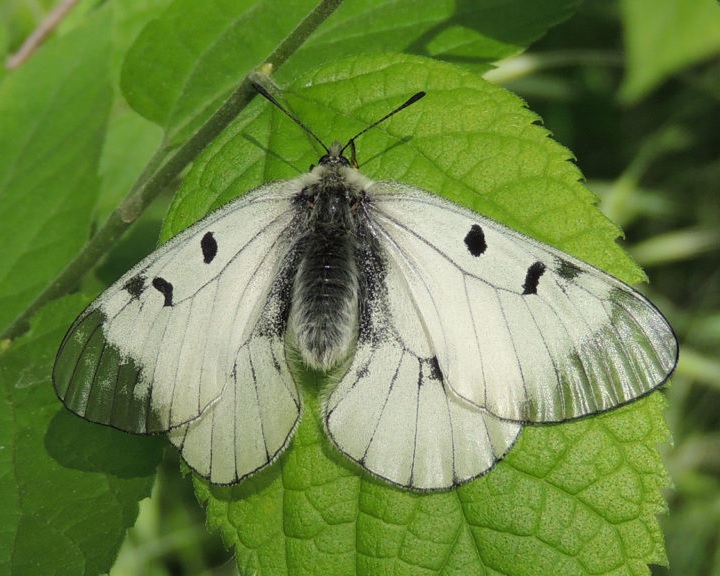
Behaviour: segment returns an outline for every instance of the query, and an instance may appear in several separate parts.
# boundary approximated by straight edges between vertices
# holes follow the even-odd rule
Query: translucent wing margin
[[[284,447],[298,422],[300,400],[282,353],[285,327],[281,308],[288,304],[282,292],[283,266],[295,233],[290,197],[295,193],[291,181],[267,184],[223,207],[165,243],[111,286],[80,315],[68,332],[57,355],[53,375],[56,392],[68,408],[84,418],[135,433],[171,432],[172,441],[180,445],[184,457],[190,466],[217,482],[231,482],[267,464]],[[236,456],[217,467],[224,458],[230,444]],[[249,446],[247,458],[240,453]],[[205,445],[205,454],[195,447]]]
[[[557,422],[607,410],[642,396],[664,383],[677,364],[678,344],[670,325],[651,303],[626,284],[584,262],[425,191],[401,183],[377,182],[368,190],[372,197],[370,217],[386,253],[406,280],[408,296],[421,316],[423,331],[435,353],[447,386],[460,397],[500,418],[521,422]]]
[[[340,451],[374,474],[395,484],[420,490],[444,489],[459,485],[488,471],[513,445],[521,429],[520,425],[498,419],[457,396],[446,384],[426,335],[420,314],[411,304],[411,296],[397,266],[388,261],[383,272],[384,278],[366,300],[357,347],[350,367],[323,403],[323,416],[328,435]]]

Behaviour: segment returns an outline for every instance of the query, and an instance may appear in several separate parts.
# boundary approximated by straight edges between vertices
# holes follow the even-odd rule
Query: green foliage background
[[[266,1],[126,0],[122,2],[81,2],[44,46],[22,66],[0,77],[0,331],[6,330],[0,357],[0,527],[0,574],[115,574],[314,574],[646,574],[667,561],[656,518],[668,497],[671,514],[660,517],[673,574],[712,574],[720,569],[718,550],[718,418],[714,407],[720,387],[720,323],[717,268],[720,163],[718,127],[720,10],[713,0],[536,1],[516,0],[447,3],[347,0],[315,31],[275,56],[274,79],[295,111],[325,139],[346,138],[415,91],[427,89],[429,98],[361,139],[360,160],[367,175],[411,182],[442,194],[592,262],[631,282],[643,276],[613,241],[620,232],[597,211],[571,160],[573,153],[605,215],[625,229],[627,250],[650,275],[648,291],[679,331],[684,353],[665,402],[660,394],[604,416],[558,426],[527,428],[508,458],[488,475],[448,494],[421,495],[399,491],[368,478],[329,449],[310,409],[291,449],[274,467],[235,488],[219,489],[181,475],[162,438],[138,438],[83,422],[61,408],[48,379],[56,347],[73,318],[92,297],[156,244],[225,201],[267,180],[295,175],[317,159],[310,143],[264,102],[253,102],[218,136],[189,147],[197,131],[226,127],[214,112],[248,72],[263,62],[317,3]],[[0,2],[0,46],[13,53],[50,7],[22,0]],[[159,198],[147,208],[142,197],[123,198],[178,157],[195,163],[182,177],[171,173]],[[98,229],[101,241],[93,249],[103,262],[93,269],[90,257],[69,283],[52,282]],[[480,79],[480,74],[524,97],[564,148],[554,142],[518,98]],[[43,305],[31,322],[6,329],[40,296]],[[675,487],[671,493],[657,450],[659,445]],[[664,416],[676,440],[670,448]],[[119,241],[126,221],[134,224]],[[42,299],[49,285],[54,299]],[[315,375],[302,376],[313,387]]]

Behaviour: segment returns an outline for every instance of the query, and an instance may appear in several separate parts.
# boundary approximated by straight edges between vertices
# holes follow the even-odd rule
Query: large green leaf
[[[229,93],[249,71],[258,66],[317,3],[311,0],[289,3],[272,0],[244,1],[210,0],[199,2],[191,0],[176,0],[162,16],[149,23],[127,55],[122,76],[123,91],[134,109],[165,128],[167,141],[180,141],[185,138],[222,103]]]
[[[123,72],[123,88],[128,100],[137,111],[166,128],[168,141],[181,142],[215,109],[244,76],[264,61],[275,47],[318,2],[288,2],[281,0],[232,1],[222,0],[176,0],[168,10],[146,28],[128,55]],[[280,78],[291,79],[324,63],[357,54],[406,51],[464,63],[479,72],[488,68],[492,62],[522,50],[553,26],[571,15],[580,0],[555,0],[539,3],[534,0],[489,0],[440,3],[431,1],[399,0],[379,3],[374,0],[348,0],[334,13],[278,73]]]
[[[665,562],[662,538],[655,516],[665,506],[659,491],[667,480],[655,446],[668,438],[662,416],[663,399],[658,394],[613,413],[564,425],[527,427],[510,456],[486,476],[456,490],[438,494],[415,494],[375,481],[335,452],[318,422],[315,394],[327,384],[303,373],[300,378],[307,393],[305,414],[295,441],[280,461],[253,479],[232,488],[212,488],[199,479],[196,485],[210,522],[236,550],[242,574],[484,574],[648,574],[647,564]],[[643,275],[614,242],[619,231],[595,209],[593,196],[578,182],[580,175],[567,150],[555,143],[518,98],[456,67],[416,57],[374,56],[343,61],[316,69],[284,93],[291,108],[324,139],[346,139],[420,89],[426,90],[429,96],[357,141],[361,168],[368,176],[413,183],[466,205],[606,269],[628,281],[638,281]],[[300,129],[265,102],[256,102],[196,162],[167,220],[165,236],[173,234],[213,207],[267,180],[296,176],[317,160],[318,151]]]

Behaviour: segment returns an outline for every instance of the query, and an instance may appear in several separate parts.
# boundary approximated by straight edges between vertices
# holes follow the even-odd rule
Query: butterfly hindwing
[[[370,188],[372,220],[388,258],[396,264],[407,285],[408,296],[422,318],[423,333],[429,341],[449,389],[466,400],[500,418],[521,422],[556,422],[614,408],[643,395],[662,384],[673,370],[677,356],[677,342],[666,320],[643,296],[613,277],[577,259],[425,191],[397,182],[377,182]]]
[[[329,436],[340,450],[372,473],[396,484],[421,490],[447,488],[458,485],[488,471],[513,445],[521,429],[520,425],[498,419],[457,396],[447,387],[422,323],[422,317],[412,304],[411,295],[398,267],[389,259],[381,266],[382,282],[364,303],[360,334],[351,365],[327,398],[323,406],[325,424]]]
[[[184,459],[200,474],[216,484],[231,484],[257,471],[275,459],[287,445],[299,421],[300,397],[286,361],[284,340],[285,324],[283,319],[286,302],[282,297],[282,285],[271,291],[264,310],[252,333],[235,354],[235,361],[230,373],[226,391],[198,418],[170,431],[169,439],[180,451]],[[281,274],[279,284],[284,284],[288,279]]]
[[[171,432],[173,442],[180,444],[187,463],[210,477],[208,462],[224,460],[228,444],[251,452],[246,460],[231,458],[212,475],[228,483],[267,464],[285,444],[297,422],[300,410],[298,393],[288,371],[283,352],[284,321],[277,284],[296,231],[290,199],[298,191],[286,182],[274,182],[230,203],[173,238],[123,276],[84,311],[69,330],[58,353],[53,375],[56,391],[68,408],[85,418],[134,433]],[[209,448],[204,454],[197,446]]]

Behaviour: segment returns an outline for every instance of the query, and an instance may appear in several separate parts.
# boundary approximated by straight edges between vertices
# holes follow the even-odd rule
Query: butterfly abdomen
[[[358,273],[354,255],[355,251],[354,240],[344,232],[314,233],[306,239],[304,254],[300,261],[293,286],[290,324],[299,352],[306,363],[314,369],[329,370],[347,357],[357,333],[358,299]]]

